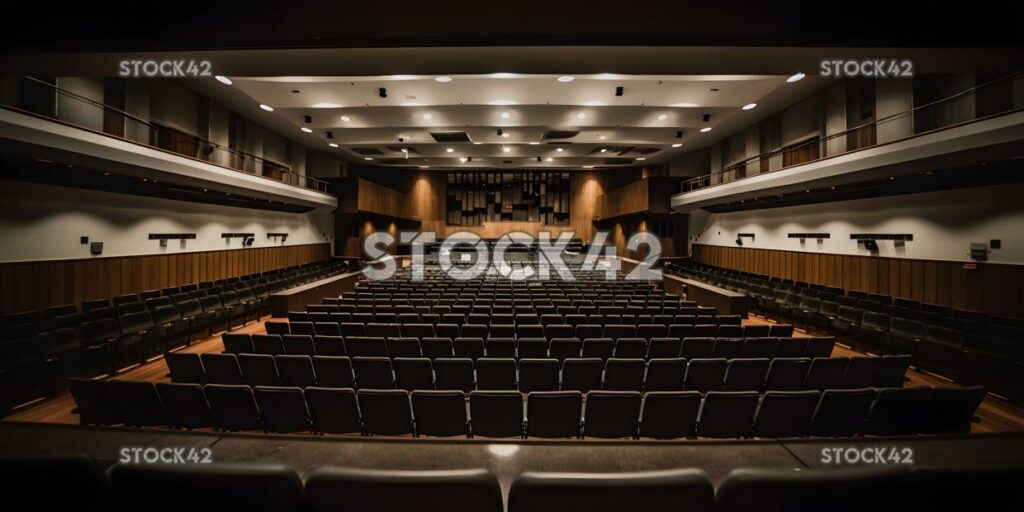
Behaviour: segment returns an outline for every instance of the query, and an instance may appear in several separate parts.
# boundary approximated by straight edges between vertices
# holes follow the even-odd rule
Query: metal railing
[[[204,139],[169,126],[144,120],[122,110],[33,77],[22,77],[0,97],[0,107],[10,110],[47,119],[128,142],[173,153],[193,160],[272,180],[293,186],[326,193],[329,188],[327,182],[295,172],[288,166]]]
[[[1023,106],[1014,102],[1014,85],[1024,79],[1024,71],[979,85],[948,97],[856,126],[840,132],[769,151],[734,163],[721,170],[682,182],[682,193],[778,171],[799,165],[824,160],[868,148],[900,141],[986,119],[1024,110]]]

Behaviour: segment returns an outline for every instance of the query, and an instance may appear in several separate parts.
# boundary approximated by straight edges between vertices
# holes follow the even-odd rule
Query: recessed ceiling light
[[[504,147],[503,146],[502,151],[507,153],[511,151],[511,148],[509,147]]]
[[[639,161],[645,161],[646,159],[646,157],[637,157],[636,160]]]
[[[469,160],[465,157],[460,157],[459,160],[463,163],[465,163]]]
[[[563,152],[565,148],[559,147],[555,149],[557,150],[555,151],[559,152]]]
[[[364,157],[364,160],[371,161],[374,159],[371,157]]]
[[[500,113],[500,117],[504,119],[507,119],[511,117],[511,115],[509,112],[505,111],[504,111]]]
[[[434,78],[434,80],[440,83],[447,83],[452,81],[453,79],[449,76],[439,76]]]
[[[550,162],[554,161],[552,157],[547,157],[545,160],[545,161]]]
[[[673,146],[671,147],[676,148],[681,147],[682,144],[680,143],[675,143],[671,145]]]
[[[713,129],[710,127],[705,127],[700,130],[701,133],[706,133],[711,131]]]
[[[598,138],[600,140],[605,140],[606,137],[603,135],[599,135]]]
[[[662,114],[658,116],[657,115],[657,119],[661,121],[668,119],[668,115],[666,114]]]
[[[340,118],[343,122],[347,122],[351,121],[351,119],[350,117],[346,115],[342,115]]]
[[[510,100],[498,99],[500,100],[493,100],[488,103],[491,105],[497,106],[512,105],[517,105],[518,103],[514,101]]]
[[[510,137],[510,133],[508,132],[504,132],[500,135],[504,138],[506,138]]]
[[[446,147],[446,152],[450,153],[454,152],[454,149],[450,147],[448,147],[447,149]]]
[[[336,148],[340,146],[336,143],[329,143],[328,145],[333,148]]]
[[[601,151],[599,152],[604,153],[608,151],[606,148],[603,148],[599,150]]]
[[[674,107],[683,108],[694,108],[699,106],[698,104],[689,102],[683,102],[679,103],[671,104],[670,106]]]
[[[313,130],[307,127],[301,127],[300,130],[306,133],[312,133],[313,131]]]
[[[755,103],[748,103],[742,107],[742,110],[750,110],[756,107],[758,105]]]
[[[587,117],[586,113],[582,112],[579,112],[576,117],[579,119],[584,119]]]
[[[215,75],[215,79],[223,84],[228,85],[232,85],[233,81],[229,78],[225,76],[219,75]]]
[[[274,108],[268,105],[264,104],[260,104],[259,107],[264,110],[269,112],[273,112],[274,110]]]
[[[322,109],[331,108],[341,108],[344,106],[336,103],[326,102],[316,103],[312,104],[312,108]]]
[[[562,83],[567,83],[571,82],[576,79],[575,78],[574,76],[570,75],[565,75],[558,77],[558,81]]]
[[[421,115],[424,120],[431,120],[433,116],[432,115],[431,113],[425,113]]]
[[[799,72],[791,76],[786,79],[786,82],[791,83],[793,83],[801,80],[806,76],[803,72]]]

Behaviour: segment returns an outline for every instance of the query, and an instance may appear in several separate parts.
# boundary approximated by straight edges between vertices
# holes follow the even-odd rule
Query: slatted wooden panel
[[[697,262],[715,266],[787,279],[888,295],[963,309],[982,311],[995,315],[1024,317],[1024,266],[979,263],[977,270],[963,269],[963,262],[921,260],[802,252],[693,244],[692,259]]]
[[[0,264],[0,315],[98,299],[129,293],[233,277],[325,260],[330,257],[330,244],[309,244],[292,246],[154,255]]]

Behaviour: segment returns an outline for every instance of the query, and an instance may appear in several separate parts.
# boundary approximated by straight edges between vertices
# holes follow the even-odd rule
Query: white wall
[[[235,249],[241,249],[241,239],[222,239],[221,232],[255,232],[253,248],[287,245],[301,245],[333,241],[334,217],[330,210],[317,210],[304,214],[298,214],[222,206],[10,181],[0,181],[0,235],[4,240],[0,253],[1,262],[85,258],[90,258],[89,245],[80,243],[79,236],[89,236],[90,242],[104,242],[103,257]],[[149,233],[196,233],[197,238],[183,243],[171,239],[164,248],[158,241],[148,239]],[[266,238],[266,232],[283,232],[289,235],[285,243]]]
[[[742,247],[839,254],[871,255],[848,236],[852,233],[914,234],[914,240],[899,248],[891,241],[879,241],[879,256],[938,260],[971,261],[967,254],[971,243],[987,243],[994,238],[1002,241],[1002,248],[990,251],[989,262],[1024,264],[1024,183],[837,202],[821,204],[757,210],[712,215],[703,209],[691,213],[689,231],[692,242],[712,245],[736,246],[737,233],[755,233],[755,241],[744,238]],[[792,232],[830,233],[832,237],[819,243],[810,239],[804,244],[786,235]]]

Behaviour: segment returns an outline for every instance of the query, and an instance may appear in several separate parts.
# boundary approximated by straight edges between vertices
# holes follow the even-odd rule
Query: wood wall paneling
[[[692,259],[696,262],[735,270],[852,290],[883,294],[961,309],[975,310],[1001,316],[1024,317],[1024,266],[978,263],[976,269],[964,269],[964,262],[923,260],[818,253],[692,244]]]
[[[73,303],[80,305],[83,301],[113,297],[118,295],[206,281],[210,281],[326,260],[330,257],[330,244],[311,244],[288,246],[155,255],[98,258],[85,260],[44,261],[0,264],[0,315]]]

